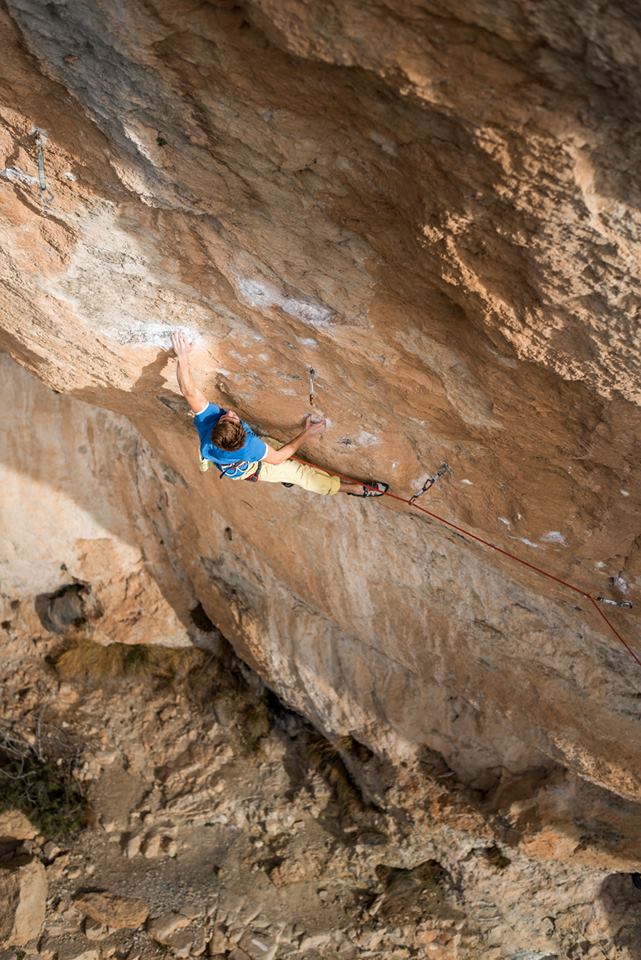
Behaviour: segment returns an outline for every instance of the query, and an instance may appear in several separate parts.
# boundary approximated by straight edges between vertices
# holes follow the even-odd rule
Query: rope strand
[[[388,490],[382,495],[404,504],[425,514],[434,520],[454,530],[458,533],[522,565],[578,594],[589,601],[615,637],[641,668],[641,659],[630,646],[614,626],[590,593],[563,579],[539,567],[467,530],[410,500],[392,493]],[[310,461],[294,456],[294,460],[321,470],[342,480],[352,483],[362,482],[337,472],[327,470]]]

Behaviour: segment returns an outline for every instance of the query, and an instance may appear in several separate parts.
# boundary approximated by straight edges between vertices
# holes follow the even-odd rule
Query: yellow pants
[[[340,479],[327,473],[319,468],[300,463],[290,458],[281,464],[275,466],[261,461],[259,482],[286,483],[291,483],[314,493],[325,495],[335,495],[339,491]]]
[[[259,481],[278,483],[290,483],[317,494],[326,495],[335,495],[339,491],[340,479],[318,468],[289,459],[278,465],[269,464],[262,461],[260,467]],[[277,450],[283,446],[283,442],[270,437],[265,437],[264,440],[273,448]]]
[[[339,492],[340,478],[331,475],[318,468],[289,459],[276,466],[261,461],[259,481],[278,483],[290,483],[317,494],[326,495],[334,495]],[[244,480],[254,473],[259,464],[251,463],[248,468],[241,476],[233,479]],[[264,438],[274,449],[278,449],[284,444],[271,438]],[[201,470],[208,470],[209,461],[201,459]]]

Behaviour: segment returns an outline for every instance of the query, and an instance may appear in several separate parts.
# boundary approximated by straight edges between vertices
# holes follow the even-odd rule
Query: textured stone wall
[[[9,0],[0,10],[4,46],[0,88],[0,345],[51,387],[129,418],[162,461],[180,476],[163,507],[167,544],[212,618],[282,697],[330,731],[349,732],[396,757],[430,745],[462,776],[486,790],[528,771],[565,769],[572,787],[544,816],[567,821],[583,780],[593,783],[592,810],[609,803],[598,787],[635,801],[640,775],[637,666],[581,598],[390,502],[324,501],[295,491],[221,482],[198,472],[195,442],[167,351],[169,331],[179,325],[194,337],[197,380],[212,399],[233,406],[266,433],[287,436],[307,409],[307,367],[318,371],[318,400],[330,428],[307,452],[321,463],[355,475],[380,477],[407,496],[444,460],[453,470],[428,496],[435,511],[593,593],[610,593],[610,577],[622,576],[634,600],[641,584],[638,294],[638,24],[625,4],[432,3],[82,3]],[[38,195],[34,126],[46,130],[44,208]],[[638,639],[638,614],[613,612],[613,620],[631,643]]]
[[[0,355],[0,405],[4,412],[0,429],[0,488],[3,494],[0,521],[0,611],[6,655],[13,639],[23,635],[37,637],[50,632],[62,634],[75,615],[84,618],[94,640],[100,643],[154,643],[169,647],[204,643],[189,613],[198,604],[188,580],[175,557],[169,557],[163,546],[168,530],[162,512],[172,486],[181,481],[178,474],[158,460],[126,419],[50,391],[4,355]],[[85,587],[81,604],[71,605],[52,623],[49,614],[56,594],[77,585]]]

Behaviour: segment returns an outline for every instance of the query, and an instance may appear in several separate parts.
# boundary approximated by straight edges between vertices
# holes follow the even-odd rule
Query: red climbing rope
[[[595,598],[589,595],[589,599],[596,610],[608,626],[612,632],[625,648],[637,663],[641,665],[641,661],[635,652],[628,644],[622,636],[616,629],[599,606]]]
[[[490,542],[446,519],[410,500],[392,493],[388,490],[383,495],[414,508],[440,523],[500,554],[573,591],[590,601],[600,616],[605,622],[613,634],[640,667],[641,659],[629,645],[602,610],[593,596],[588,592],[565,580],[552,574],[545,570]],[[330,471],[295,455],[292,459],[317,469],[351,483],[358,482],[353,478],[334,471]]]

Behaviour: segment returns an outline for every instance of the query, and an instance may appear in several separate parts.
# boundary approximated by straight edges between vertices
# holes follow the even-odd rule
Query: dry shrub
[[[264,700],[260,699],[249,703],[239,712],[237,724],[243,746],[250,753],[257,751],[261,740],[270,733],[270,719],[269,712]]]
[[[44,724],[40,716],[37,722],[35,744],[6,721],[0,721],[0,813],[10,810],[18,810],[25,814],[44,836],[50,838],[67,839],[74,836],[87,824],[87,802],[74,775],[79,756],[77,747],[62,729]]]
[[[367,806],[360,791],[354,782],[340,753],[351,752],[353,741],[351,737],[342,737],[332,742],[314,730],[309,736],[306,747],[307,759],[310,767],[320,773],[332,789],[339,807],[341,818],[345,823],[359,819]]]

